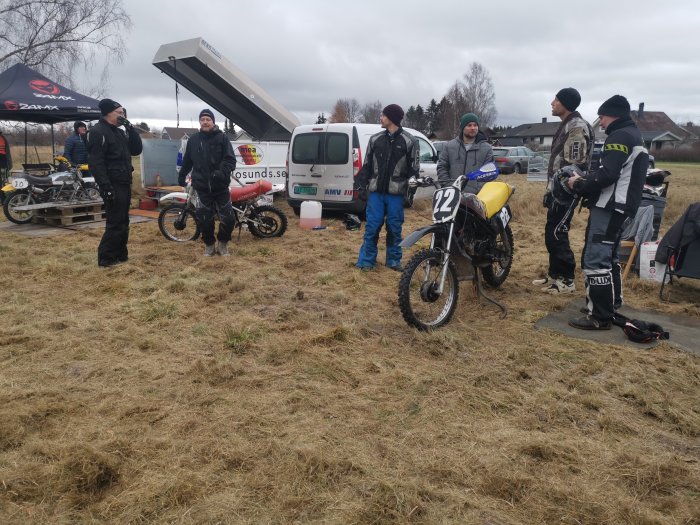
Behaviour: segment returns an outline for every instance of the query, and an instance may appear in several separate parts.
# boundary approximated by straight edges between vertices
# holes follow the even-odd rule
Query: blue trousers
[[[356,266],[361,267],[375,267],[377,258],[379,234],[384,223],[386,222],[386,266],[395,267],[400,265],[402,254],[402,249],[399,245],[402,240],[402,227],[404,219],[403,196],[371,192],[368,197],[366,212],[366,221],[364,238]]]

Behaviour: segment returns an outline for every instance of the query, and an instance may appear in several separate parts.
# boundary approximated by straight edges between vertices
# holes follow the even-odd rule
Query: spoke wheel
[[[497,260],[483,270],[484,281],[494,288],[499,287],[507,278],[511,269],[514,251],[513,236],[510,226],[508,224],[502,233],[499,234],[495,244],[495,256]]]
[[[423,250],[415,254],[408,263],[402,273],[399,285],[399,305],[405,321],[420,330],[425,331],[437,328],[444,325],[450,321],[456,309],[459,292],[459,285],[456,271],[454,265],[449,261],[445,279],[444,288],[441,295],[438,291],[440,276],[443,269],[441,250]]]
[[[176,204],[167,207],[162,210],[159,215],[158,220],[159,229],[166,239],[178,242],[183,242],[195,240],[200,236],[200,229],[193,211],[182,204]]]
[[[11,193],[6,198],[3,204],[3,211],[8,220],[16,224],[27,224],[31,221],[35,213],[33,210],[21,211],[14,209],[17,207],[35,204],[34,198],[26,190],[19,190]]]
[[[261,238],[268,238],[279,237],[283,235],[287,228],[288,221],[286,215],[279,209],[273,206],[267,205],[262,205],[253,208],[247,221],[249,230],[252,235]]]

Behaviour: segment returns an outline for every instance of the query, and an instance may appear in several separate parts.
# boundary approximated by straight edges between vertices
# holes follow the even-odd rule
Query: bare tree
[[[0,0],[0,65],[7,67],[16,63],[21,63],[38,69],[59,81],[70,85],[71,71],[78,66],[91,67],[98,55],[103,54],[111,61],[124,59],[125,46],[124,35],[131,29],[131,19],[123,9],[121,0]]]
[[[491,78],[487,70],[480,63],[474,62],[470,64],[469,71],[464,75],[463,94],[465,104],[469,111],[478,115],[480,119],[480,124],[483,128],[494,124],[497,116],[497,111],[495,105],[495,97],[493,85]]]
[[[335,105],[332,113],[328,121],[332,123],[345,122],[359,122],[361,116],[360,109],[360,105],[357,99],[352,98],[350,99],[338,99]]]
[[[456,135],[459,131],[459,120],[463,114],[471,112],[479,115],[481,128],[488,127],[495,123],[497,112],[495,105],[495,95],[492,81],[488,72],[481,64],[474,62],[470,64],[468,72],[463,76],[464,81],[457,81],[452,85],[443,99],[447,101],[446,105],[442,108],[441,131],[449,135]]]
[[[367,103],[362,107],[361,112],[361,122],[366,123],[375,124],[379,122],[379,118],[381,114],[383,107],[381,101],[378,100],[374,102]]]

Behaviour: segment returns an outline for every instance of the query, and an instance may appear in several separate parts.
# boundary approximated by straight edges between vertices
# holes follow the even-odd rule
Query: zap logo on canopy
[[[20,109],[19,105],[16,101],[8,100],[4,102],[4,107],[8,110],[10,110],[15,111]]]
[[[53,83],[46,80],[37,79],[29,82],[29,87],[38,92],[49,95],[59,95],[60,91],[59,87]]]
[[[252,144],[247,144],[236,147],[234,152],[238,163],[242,163],[245,165],[255,165],[260,163],[263,159],[263,151]]]

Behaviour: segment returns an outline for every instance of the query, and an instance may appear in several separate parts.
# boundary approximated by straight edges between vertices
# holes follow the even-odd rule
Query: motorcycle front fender
[[[189,195],[185,192],[173,192],[165,195],[158,200],[162,204],[166,204],[172,201],[181,202],[186,202]]]
[[[431,234],[436,231],[444,230],[444,225],[440,224],[432,224],[434,225],[429,225],[414,231],[405,238],[403,240],[400,244],[401,247],[406,248],[413,246],[419,240],[423,237]]]
[[[15,190],[14,186],[12,184],[8,183],[1,187],[0,190],[1,191],[5,193],[9,193]]]

